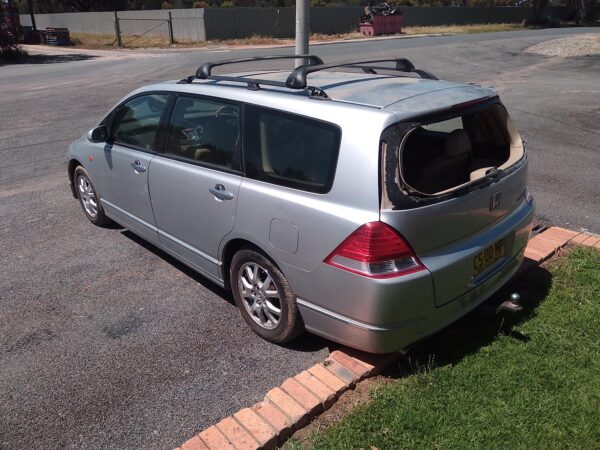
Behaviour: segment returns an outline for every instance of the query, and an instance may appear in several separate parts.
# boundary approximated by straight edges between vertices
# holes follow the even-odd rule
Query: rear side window
[[[324,193],[329,191],[332,185],[338,156],[341,134],[339,128],[331,124],[295,115],[249,105],[246,109],[246,131],[244,153],[246,175],[251,178],[316,193]]]
[[[157,132],[161,117],[166,107],[168,99],[168,94],[153,94],[139,96],[123,104],[117,108],[111,128],[112,137],[112,141],[118,144],[149,150],[153,149]]]

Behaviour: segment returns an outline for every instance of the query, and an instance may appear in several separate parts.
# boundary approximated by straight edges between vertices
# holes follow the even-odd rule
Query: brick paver
[[[259,415],[248,407],[234,414],[234,418],[258,441],[261,446],[261,448],[270,450],[275,448],[277,444],[277,433],[274,427],[267,422]]]
[[[238,422],[231,417],[227,417],[217,424],[216,426],[228,440],[234,444],[237,450],[255,450],[259,448],[260,444],[246,430],[242,428]]]
[[[235,448],[216,426],[212,426],[201,432],[198,436],[201,440],[206,444],[209,449],[214,450],[235,450]]]
[[[282,390],[302,406],[308,413],[311,418],[314,414],[323,409],[323,404],[317,396],[293,378],[287,378],[281,386]]]

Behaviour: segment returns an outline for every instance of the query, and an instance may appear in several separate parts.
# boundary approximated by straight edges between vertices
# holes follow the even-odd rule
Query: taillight
[[[323,261],[328,264],[354,273],[373,278],[387,278],[401,276],[420,271],[425,269],[406,240],[389,226],[382,222],[371,222],[361,226],[349,236]]]

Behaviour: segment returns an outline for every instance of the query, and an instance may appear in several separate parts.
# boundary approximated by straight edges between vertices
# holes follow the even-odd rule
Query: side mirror
[[[108,139],[108,133],[106,128],[103,124],[91,130],[87,133],[87,139],[92,142],[95,143],[99,143],[106,142]]]

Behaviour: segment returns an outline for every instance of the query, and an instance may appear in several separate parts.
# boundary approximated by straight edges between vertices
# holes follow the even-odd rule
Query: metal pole
[[[27,5],[28,3],[28,7],[29,13],[31,18],[32,28],[34,32],[37,31],[37,30],[34,13],[33,1],[32,0],[28,0]]]
[[[114,11],[115,23],[115,30],[117,47],[122,47],[121,33],[120,30],[119,19],[117,13],[117,11]]]
[[[309,0],[296,0],[296,19],[295,42],[295,54],[309,54]],[[308,63],[308,61],[304,58],[299,58],[295,60],[296,67]]]
[[[12,2],[12,0],[7,0],[7,11],[11,25],[12,31],[16,39],[18,36],[18,32],[17,27],[15,21],[14,12]]]
[[[172,18],[172,14],[169,10],[168,15],[168,27],[170,43],[172,46],[175,42],[173,33]]]

